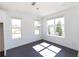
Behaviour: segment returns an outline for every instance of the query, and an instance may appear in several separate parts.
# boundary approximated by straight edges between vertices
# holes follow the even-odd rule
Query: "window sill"
[[[53,37],[51,36],[62,38],[66,38],[62,36],[52,35],[46,35],[51,37]]]

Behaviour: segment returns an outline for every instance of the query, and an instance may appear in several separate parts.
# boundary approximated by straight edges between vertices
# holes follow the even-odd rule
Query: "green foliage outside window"
[[[50,26],[48,26],[48,34],[50,34]]]
[[[56,31],[60,37],[61,35],[62,37],[62,29],[60,19],[57,24]]]

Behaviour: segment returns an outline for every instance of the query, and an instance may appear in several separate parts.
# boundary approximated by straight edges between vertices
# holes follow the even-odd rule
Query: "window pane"
[[[40,21],[34,21],[34,29],[35,27],[34,33],[35,35],[39,35],[40,29]]]
[[[59,24],[58,23],[60,20],[61,24],[64,24],[64,17],[59,17],[61,18],[55,18],[55,24]]]
[[[55,35],[62,36],[64,35],[63,31],[64,33],[64,17],[59,17],[61,18],[56,18],[55,21]]]
[[[34,26],[40,26],[40,25],[39,21],[34,21]]]
[[[49,30],[50,28],[50,35],[54,35],[54,26],[50,26]]]
[[[52,19],[53,20],[49,20],[47,21],[47,25],[54,25],[54,20]]]
[[[64,24],[64,17],[61,17],[60,20],[61,20],[61,24]]]
[[[38,35],[39,34],[39,30],[35,30],[35,34]]]
[[[54,20],[52,19],[53,20],[48,20],[47,22],[48,34],[49,35],[54,35]]]
[[[21,38],[21,20],[19,19],[12,19],[12,37],[13,39],[20,38]]]
[[[14,34],[21,34],[21,31],[19,27],[18,29],[16,28],[17,29],[13,28],[12,30],[13,35]]]
[[[12,19],[12,27],[21,27],[21,20],[17,19]]]
[[[19,38],[21,38],[21,34],[12,34],[12,38],[14,39]]]

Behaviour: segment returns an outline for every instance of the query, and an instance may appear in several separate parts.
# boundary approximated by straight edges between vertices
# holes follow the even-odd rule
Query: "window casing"
[[[20,40],[21,36],[21,19],[14,19],[10,20],[12,21],[12,39],[18,39],[19,38]]]
[[[34,33],[35,35],[39,35],[40,33],[40,21],[36,20],[35,22],[34,20]]]
[[[65,36],[64,33],[64,17],[57,17],[59,18],[55,18],[47,21],[47,35],[51,36],[55,36],[64,37]]]

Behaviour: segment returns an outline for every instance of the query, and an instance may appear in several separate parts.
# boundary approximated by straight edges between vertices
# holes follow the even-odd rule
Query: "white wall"
[[[31,13],[26,12],[26,13],[19,12],[13,11],[15,12],[11,11],[6,11],[0,10],[0,23],[3,23],[4,30],[3,28],[4,34],[4,46],[5,56],[6,54],[6,50],[9,49],[13,48],[26,44],[36,41],[41,39],[41,29],[40,31],[40,35],[36,36],[38,35],[34,35],[34,28],[33,23],[34,25],[34,20],[36,17],[36,15]],[[17,17],[22,18],[22,38],[21,39],[17,39],[13,40],[12,38],[11,31],[11,18],[13,17]]]
[[[41,35],[36,36],[35,34],[34,36],[34,28],[33,24],[34,24],[35,15],[27,12],[28,13],[16,12],[10,12],[10,11],[6,13],[7,17],[5,21],[5,27],[6,31],[5,29],[6,35],[5,39],[6,37],[5,44],[6,49],[9,49],[17,47],[28,43],[36,41],[40,39],[41,39]],[[11,31],[11,18],[13,17],[17,17],[22,18],[22,38],[21,39],[17,39],[13,40],[12,38]]]
[[[43,39],[48,40],[48,41],[56,43],[70,48],[77,50],[79,50],[79,18],[78,20],[79,16],[78,13],[79,15],[78,11],[79,13],[79,11],[77,7],[72,7],[70,8],[69,8],[65,10],[52,14],[53,17],[64,15],[65,19],[65,38],[62,38],[54,36],[47,36],[47,32],[46,27],[47,29],[46,24],[46,19],[43,19]]]
[[[51,15],[54,17],[60,15],[64,15],[65,19],[65,38],[53,37],[55,36],[50,37],[45,34],[47,34],[46,30],[47,32],[46,27],[46,19],[41,20],[43,21],[42,24],[42,29],[41,34],[43,34],[38,36],[34,35],[33,31],[34,33],[33,20],[34,18],[35,20],[35,15],[27,12],[26,13],[9,11],[10,12],[6,11],[8,12],[5,11],[5,12],[1,10],[0,11],[0,22],[3,22],[4,24],[4,41],[5,45],[4,48],[5,50],[20,46],[21,45],[23,45],[34,41],[38,40],[42,38],[49,41],[62,45],[68,47],[79,51],[79,38],[78,40],[79,36],[79,7],[74,7],[72,8],[58,12],[54,14]],[[13,40],[11,34],[11,18],[14,17],[18,17],[22,18],[22,38],[21,39],[17,39]]]

